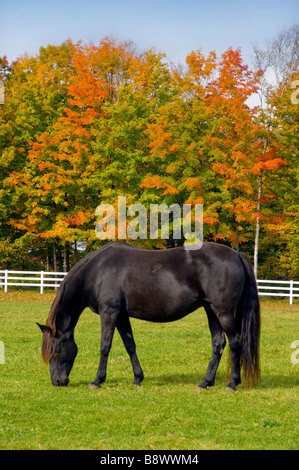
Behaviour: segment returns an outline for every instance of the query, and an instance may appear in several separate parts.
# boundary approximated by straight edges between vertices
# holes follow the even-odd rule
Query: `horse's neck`
[[[57,317],[56,328],[63,332],[74,330],[80,316],[85,307],[78,302],[62,302],[59,313]]]

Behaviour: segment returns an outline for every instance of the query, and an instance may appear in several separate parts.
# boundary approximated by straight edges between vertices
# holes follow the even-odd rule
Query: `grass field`
[[[0,339],[5,345],[5,363],[0,365],[0,449],[103,449],[107,450],[144,449],[148,450],[235,449],[295,449],[299,444],[298,419],[298,379],[299,365],[291,362],[292,342],[299,339],[298,324],[299,306],[297,302],[291,307],[286,301],[262,301],[262,325],[261,346],[262,384],[254,389],[240,385],[236,393],[226,392],[226,352],[219,367],[215,387],[199,392],[196,386],[203,377],[211,354],[210,335],[204,310],[199,310],[179,321],[169,324],[152,324],[136,320],[132,322],[139,358],[145,374],[145,379],[141,387],[132,386],[133,376],[130,362],[117,332],[109,358],[107,380],[101,389],[88,391],[88,385],[94,378],[98,366],[100,343],[100,319],[88,310],[83,312],[75,331],[75,337],[79,350],[70,378],[70,384],[65,389],[51,386],[48,368],[42,364],[40,354],[41,334],[35,322],[45,322],[54,294],[0,292]]]

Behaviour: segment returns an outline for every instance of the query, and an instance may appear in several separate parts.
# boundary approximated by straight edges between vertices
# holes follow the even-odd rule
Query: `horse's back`
[[[129,316],[135,317],[152,321],[173,321],[193,311],[200,306],[217,302],[224,303],[233,297],[238,301],[240,294],[239,290],[243,288],[243,269],[238,256],[236,252],[226,246],[213,243],[204,243],[200,249],[194,250],[181,247],[164,250],[146,250],[124,243],[117,242],[106,245],[103,249],[98,251],[98,255],[90,260],[89,283],[94,285],[94,295],[99,304],[107,303],[126,310]]]
[[[122,304],[122,308],[126,310],[129,316],[135,317],[151,321],[172,321],[181,317],[197,308],[199,296],[194,282],[194,278],[190,272],[191,267],[190,262],[187,258],[183,247],[166,250],[147,250],[120,243],[116,243],[105,250],[102,257],[99,257],[98,272],[101,272],[99,284],[100,284],[99,303],[103,297],[107,300],[107,296],[111,296],[110,302]]]

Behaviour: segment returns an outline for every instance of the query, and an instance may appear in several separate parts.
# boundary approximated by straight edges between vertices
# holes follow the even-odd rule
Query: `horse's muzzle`
[[[58,379],[54,382],[52,382],[54,386],[67,386],[69,382],[69,379],[67,378],[63,380]]]

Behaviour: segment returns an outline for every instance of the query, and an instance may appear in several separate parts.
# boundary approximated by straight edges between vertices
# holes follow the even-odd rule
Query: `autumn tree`
[[[40,55],[36,57],[24,56],[11,65],[9,77],[5,84],[5,104],[0,106],[0,165],[1,169],[0,194],[1,228],[1,253],[3,265],[25,261],[27,247],[32,246],[32,237],[30,231],[21,222],[29,194],[24,194],[23,187],[21,183],[22,175],[26,168],[28,153],[31,147],[29,143],[42,133],[56,121],[62,112],[67,93],[67,79],[71,66],[71,58],[73,47],[69,41],[58,47],[50,46],[40,49]]]
[[[117,218],[117,196],[126,195],[128,205],[138,202],[144,204],[149,208],[149,200],[145,197],[143,188],[141,184],[152,163],[150,152],[150,138],[148,134],[148,127],[159,118],[161,107],[172,99],[173,93],[171,81],[171,76],[168,65],[164,62],[165,56],[153,50],[149,50],[140,55],[128,55],[123,65],[127,71],[123,80],[117,86],[115,93],[117,99],[106,103],[104,116],[96,122],[94,130],[94,140],[93,147],[98,163],[98,169],[95,175],[99,182],[99,202],[114,204]],[[151,240],[144,242],[148,246],[152,246]],[[153,242],[154,246],[158,242]]]
[[[228,190],[229,201],[224,204],[232,218],[232,226],[235,237],[231,233],[231,238],[237,248],[240,241],[248,241],[254,239],[254,263],[255,273],[257,277],[258,239],[261,218],[265,221],[272,217],[267,204],[277,197],[274,187],[267,183],[271,173],[276,173],[286,163],[278,154],[278,143],[272,138],[271,129],[263,125],[258,115],[258,110],[250,108],[246,102],[249,96],[256,92],[259,84],[260,72],[254,73],[249,71],[247,66],[242,65],[240,51],[228,50],[222,57],[219,76],[216,83],[216,91],[214,95],[215,115],[220,117],[221,126],[211,138],[212,147],[217,148],[213,151],[216,158],[213,169],[225,179],[224,188]]]
[[[229,49],[219,61],[213,51],[205,58],[201,51],[193,52],[187,56],[188,73],[184,76],[174,70],[173,79],[177,87],[174,99],[161,108],[158,117],[149,127],[151,159],[157,162],[156,170],[150,166],[149,173],[142,184],[144,188],[159,190],[165,202],[173,202],[178,200],[182,203],[204,204],[205,237],[216,240],[229,240],[238,246],[238,235],[242,221],[251,221],[250,216],[256,209],[256,201],[253,194],[251,169],[255,161],[259,146],[257,139],[259,128],[254,122],[252,113],[246,103],[249,96],[256,91],[257,78],[242,62],[240,51]]]
[[[92,147],[92,129],[94,122],[106,113],[103,108],[105,102],[113,99],[115,84],[111,79],[111,70],[117,61],[117,46],[105,38],[98,47],[91,45],[83,46],[79,43],[75,45],[67,44],[72,50],[69,73],[65,81],[65,93],[61,109],[55,121],[41,133],[37,134],[28,142],[29,146],[26,164],[21,173],[11,174],[11,184],[18,183],[14,188],[23,204],[22,215],[13,223],[36,239],[46,240],[48,245],[54,245],[54,258],[56,245],[62,245],[65,249],[72,241],[89,240],[94,234],[94,228],[90,221],[94,221],[94,211],[97,204],[98,186],[100,182],[93,177],[98,166]]]
[[[213,186],[211,182],[211,171],[208,164],[208,146],[206,136],[209,132],[210,126],[210,119],[209,109],[206,104],[206,99],[208,92],[208,83],[216,67],[216,58],[215,53],[211,53],[206,60],[201,51],[193,52],[187,57],[188,73],[184,74],[180,70],[172,69],[172,99],[162,103],[156,117],[148,126],[147,134],[149,138],[149,160],[146,170],[146,174],[141,186],[145,190],[143,199],[157,203],[170,205],[174,203],[181,205],[186,204],[203,204],[207,202],[206,196]],[[210,204],[205,205],[204,221],[207,225],[215,223],[215,207],[209,197]],[[181,242],[176,240],[176,244]]]
[[[272,211],[273,217],[268,220],[264,227],[264,248],[268,253],[265,269],[268,276],[270,272],[277,272],[277,267],[281,266],[280,272],[292,278],[299,276],[299,254],[298,250],[299,236],[299,221],[298,217],[299,209],[298,203],[299,199],[298,186],[299,177],[298,168],[298,148],[299,100],[295,97],[299,95],[299,76],[297,72],[287,76],[284,82],[269,96],[269,108],[271,112],[269,119],[273,133],[273,140],[276,139],[279,155],[287,165],[269,182],[277,196],[272,202]]]
[[[187,55],[185,68],[170,66],[165,55],[152,50],[140,52],[130,43],[106,37],[97,44],[85,44],[67,41],[60,46],[41,48],[37,57],[23,56],[10,66],[4,57],[0,62],[0,70],[6,82],[6,101],[0,108],[0,215],[0,249],[3,266],[29,267],[25,258],[31,263],[64,257],[64,268],[76,261],[75,245],[81,243],[85,251],[102,245],[95,235],[95,209],[101,203],[113,204],[116,210],[118,197],[126,195],[127,205],[138,202],[149,208],[151,203],[204,205],[204,238],[239,247],[252,254],[259,234],[261,274],[268,265],[274,273],[269,253],[278,250],[277,273],[281,266],[296,273],[295,242],[297,178],[296,154],[297,108],[291,105],[287,95],[292,93],[290,81],[283,82],[277,94],[268,99],[268,109],[248,107],[248,98],[257,91],[263,77],[259,71],[253,72],[244,64],[240,50],[229,49],[218,58],[214,51],[205,56],[199,49]],[[133,242],[151,248],[171,246],[184,243],[171,235],[169,240],[139,240]]]
[[[286,205],[286,194],[296,194],[296,178],[294,178],[294,159],[296,144],[296,107],[292,101],[292,83],[296,89],[296,74],[299,64],[298,46],[299,34],[298,25],[294,25],[288,30],[283,30],[263,48],[254,45],[254,62],[260,76],[258,88],[258,93],[260,97],[260,105],[256,111],[257,119],[262,129],[264,146],[262,154],[255,167],[259,183],[258,188],[259,196],[255,238],[255,270],[257,270],[257,256],[260,227],[263,231],[262,250],[263,275],[268,277],[278,269],[277,258],[285,259],[286,241],[283,242],[283,237],[277,237],[276,228],[280,227],[281,234],[285,231],[287,226],[291,234],[294,230],[286,222],[291,200]],[[284,275],[287,273],[286,263]],[[294,130],[294,137],[290,138]],[[284,137],[289,135],[289,140]]]

